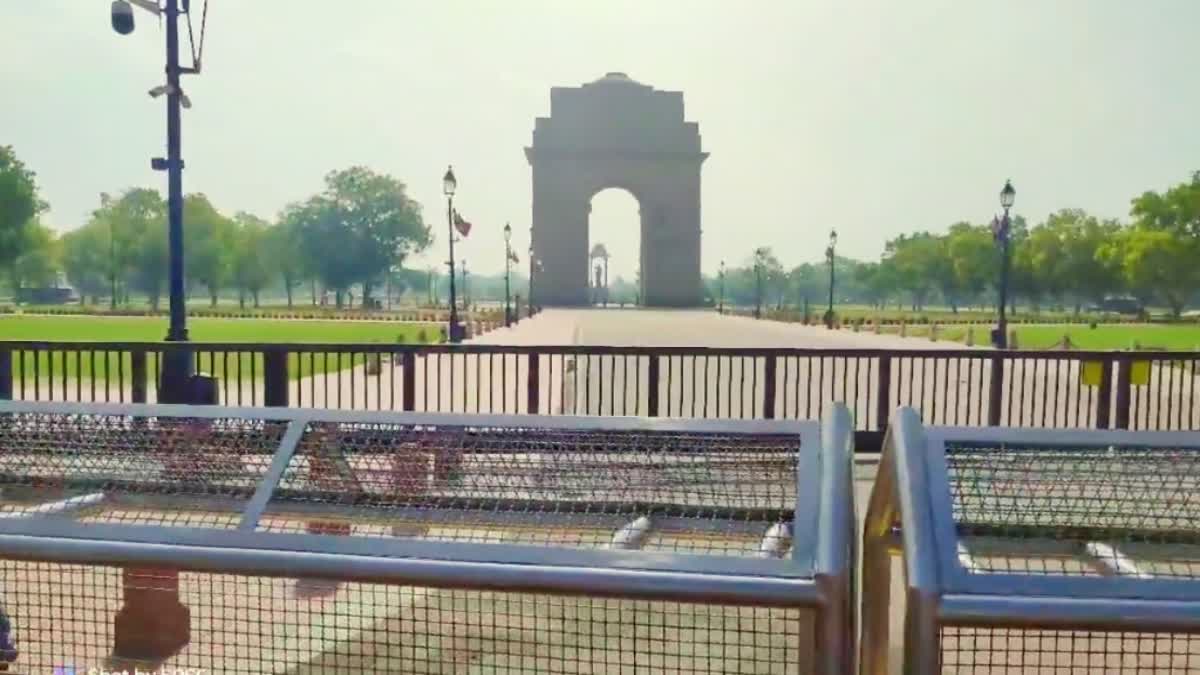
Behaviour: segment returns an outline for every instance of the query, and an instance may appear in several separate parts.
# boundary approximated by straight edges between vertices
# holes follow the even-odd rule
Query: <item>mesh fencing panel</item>
[[[181,418],[129,418],[121,415],[0,414],[0,485],[3,489],[0,512],[12,514],[70,515],[84,522],[115,522],[232,528],[278,448],[287,424],[279,422],[227,419]]]
[[[793,518],[796,500],[796,466],[799,436],[505,428],[437,427],[310,423],[259,526],[265,531],[300,531],[377,536],[405,536],[448,541],[527,543],[571,547],[611,546],[728,555],[755,555],[772,537],[791,538],[785,527]]]
[[[991,628],[943,627],[941,631],[941,661],[943,673],[969,675],[1090,675],[1097,673],[1128,675],[1155,673],[1200,673],[1200,636],[1178,634],[1101,632]]]
[[[111,658],[116,633],[114,617],[131,598],[130,583],[118,568],[4,561],[0,565],[8,609],[17,633],[20,655],[13,668],[21,672],[60,672],[55,668],[117,668],[202,669],[207,673],[515,673],[566,674],[655,672],[688,674],[715,673],[776,674],[812,672],[812,617],[809,610],[740,607],[350,583],[334,585],[314,596],[311,582],[288,579],[182,573],[178,578],[179,600],[191,610],[190,642],[174,657],[154,665]],[[153,604],[160,585],[152,575],[137,580],[138,601]]]
[[[1015,572],[1028,574],[1200,578],[1200,450],[1182,448],[1110,447],[1065,447],[957,444],[946,447],[946,454],[953,515],[964,551],[959,559],[973,572]]]

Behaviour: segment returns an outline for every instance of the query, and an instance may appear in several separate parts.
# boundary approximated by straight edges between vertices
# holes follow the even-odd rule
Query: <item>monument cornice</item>
[[[702,163],[709,157],[709,152],[637,150],[631,149],[542,147],[528,146],[524,149],[527,160],[531,163],[536,159],[540,160],[545,159],[597,160],[601,159],[647,161],[669,161]]]

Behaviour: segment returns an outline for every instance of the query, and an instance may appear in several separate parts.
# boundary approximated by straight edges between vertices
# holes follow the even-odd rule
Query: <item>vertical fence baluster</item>
[[[878,358],[878,377],[876,386],[877,404],[875,412],[875,426],[878,431],[886,432],[890,418],[890,414],[893,407],[891,396],[892,362],[892,356],[884,355]]]
[[[13,400],[13,374],[12,351],[7,348],[0,348],[0,400]]]
[[[133,403],[147,403],[147,374],[146,370],[147,362],[147,351],[140,350],[134,350],[131,354],[131,375],[132,379],[131,388],[131,398]]]
[[[1001,422],[1001,415],[1003,399],[1004,357],[995,356],[990,360],[991,365],[989,383],[988,426],[999,426]]]
[[[416,380],[416,352],[413,350],[407,350],[402,353],[401,359],[402,395],[402,409],[405,411],[416,411],[416,398],[415,394]]]
[[[647,384],[648,402],[648,406],[647,415],[651,417],[659,416],[659,355],[655,354],[650,354],[649,359]]]
[[[540,379],[540,355],[536,352],[531,351],[527,355],[527,370],[526,391],[527,397],[526,406],[528,414],[538,414],[539,409],[540,389],[539,391]]]
[[[762,416],[767,419],[775,419],[776,387],[775,377],[776,379],[777,360],[774,355],[769,355],[765,357],[764,370],[764,381],[762,405]]]
[[[288,395],[288,371],[287,366],[288,352],[277,350],[269,350],[262,353],[264,372],[264,387],[263,404],[268,407],[285,407],[289,406]],[[256,357],[253,353],[252,359]]]

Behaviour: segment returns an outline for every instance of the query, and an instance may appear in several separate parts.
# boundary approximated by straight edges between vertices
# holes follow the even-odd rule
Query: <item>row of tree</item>
[[[400,274],[405,258],[431,244],[430,228],[423,222],[420,205],[408,197],[402,182],[359,166],[327,174],[323,192],[286,207],[274,223],[242,211],[229,216],[218,210],[204,194],[186,194],[183,206],[186,287],[190,296],[205,294],[214,306],[223,293],[235,290],[244,305],[249,298],[256,306],[264,289],[282,289],[290,306],[297,287],[309,285],[315,303],[318,288],[331,292],[338,307],[356,289],[362,304],[369,305],[380,286],[419,284],[413,273]],[[37,219],[46,206],[38,197],[34,175],[22,165],[9,148],[0,148],[0,269],[6,269],[11,288],[52,286],[62,274],[82,299],[96,302],[107,296],[113,304],[128,302],[131,294],[145,295],[156,308],[166,291],[168,275],[167,234],[167,204],[158,191],[135,187],[115,196],[104,195],[86,224],[59,237]]]
[[[1050,305],[1078,310],[1116,296],[1134,297],[1142,303],[1168,307],[1175,316],[1200,299],[1200,175],[1199,171],[1188,180],[1161,193],[1149,191],[1132,200],[1129,222],[1099,218],[1080,209],[1064,209],[1050,215],[1046,220],[1031,227],[1020,215],[1013,218],[1010,230],[1010,295],[1036,309]],[[882,307],[891,302],[917,310],[934,301],[956,310],[962,306],[994,304],[1000,277],[1001,251],[990,225],[958,222],[942,233],[923,231],[902,235],[888,242],[879,262],[862,262],[836,256],[833,268],[837,301],[869,304]],[[805,263],[787,270],[769,248],[761,248],[742,265],[727,270],[723,285],[725,302],[752,306],[760,301],[773,307],[823,305],[830,288],[829,263]],[[709,295],[718,302],[723,291],[720,278],[707,279]]]
[[[222,214],[203,193],[184,197],[186,279],[189,295],[205,295],[213,303],[232,290],[243,301],[257,302],[265,289],[282,292],[290,306],[296,290],[305,286],[316,304],[319,289],[330,291],[338,307],[353,293],[368,305],[382,286],[436,302],[447,294],[444,274],[403,269],[405,259],[431,245],[431,231],[401,181],[359,166],[327,174],[322,192],[285,208],[273,223],[248,213]],[[1011,225],[1011,296],[1037,308],[1048,304],[1078,309],[1116,295],[1132,296],[1146,304],[1162,304],[1178,314],[1200,294],[1200,177],[1200,172],[1161,193],[1147,192],[1133,199],[1129,220],[1102,219],[1079,209],[1061,209],[1033,227],[1017,215]],[[60,237],[38,220],[48,206],[39,196],[35,177],[8,147],[0,147],[0,268],[13,288],[51,286],[63,275],[80,296],[96,303],[105,296],[124,303],[136,292],[156,307],[165,293],[168,273],[166,203],[157,191],[135,187],[115,196],[105,195],[85,225]],[[835,257],[836,302],[907,306],[918,310],[933,301],[952,307],[993,304],[1000,275],[1000,250],[988,225],[959,221],[940,233],[920,231],[889,240],[880,261],[861,261]],[[829,263],[804,263],[788,270],[769,248],[761,248],[741,266],[728,269],[724,279],[707,278],[709,298],[731,304],[786,306],[823,305],[829,291]],[[503,276],[472,278],[472,298],[503,298]],[[639,282],[615,278],[609,293],[612,302],[635,302]],[[518,273],[512,292],[520,293],[526,282]]]

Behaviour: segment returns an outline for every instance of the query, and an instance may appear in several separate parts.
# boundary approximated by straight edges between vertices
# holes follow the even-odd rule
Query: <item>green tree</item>
[[[40,223],[34,222],[23,227],[19,254],[11,265],[11,277],[13,290],[25,287],[35,288],[57,286],[59,266],[58,242],[53,231]]]
[[[371,299],[372,287],[392,265],[401,263],[408,254],[422,250],[431,242],[430,231],[423,221],[419,204],[407,197],[403,183],[389,176],[377,174],[363,167],[354,167],[326,175],[324,192],[289,210],[295,218],[301,249],[316,275],[326,287],[334,290],[340,307],[344,292],[357,282],[363,285],[363,301]]]
[[[280,218],[280,222],[269,229],[267,246],[275,260],[275,266],[281,277],[289,308],[293,306],[294,289],[301,283],[312,276],[310,270],[313,266],[305,258],[298,232],[298,228],[293,211],[294,207],[287,207]]]
[[[104,224],[93,221],[73,231],[64,234],[61,238],[62,266],[68,280],[80,295],[81,302],[85,302],[89,296],[94,304],[102,294],[111,293],[110,239],[108,229]]]
[[[931,291],[953,275],[941,238],[926,232],[919,232],[911,235],[902,235],[887,243],[885,247],[885,258],[893,268],[897,285],[910,293],[913,311],[918,311],[924,306]]]
[[[828,277],[827,270],[823,272],[817,264],[809,263],[804,263],[793,268],[789,274],[793,296],[796,300],[797,307],[802,309],[805,305],[820,306],[821,300],[827,292]]]
[[[963,301],[978,300],[995,281],[999,264],[999,251],[990,228],[961,222],[952,225],[946,239],[946,253],[955,292]]]
[[[233,280],[238,290],[240,306],[244,308],[247,293],[251,296],[255,307],[260,307],[260,293],[274,276],[277,252],[270,250],[270,227],[267,222],[251,214],[240,212],[234,218],[236,226],[233,234],[232,259]]]
[[[1121,269],[1129,286],[1141,297],[1157,297],[1170,307],[1173,316],[1178,317],[1191,297],[1200,289],[1200,246],[1191,240],[1165,230],[1138,227],[1127,230],[1118,242],[1111,248],[1109,257],[1120,260]]]
[[[131,188],[115,199],[102,199],[101,206],[93,215],[93,219],[111,229],[118,276],[126,281],[127,287],[145,293],[154,309],[158,308],[168,273],[166,205],[158,191],[142,188]]]
[[[24,230],[36,216],[47,208],[46,204],[39,199],[35,173],[25,167],[15,153],[11,146],[0,146],[0,269],[6,268],[16,260],[27,241]]]
[[[189,285],[196,284],[204,286],[208,292],[211,306],[217,306],[220,291],[228,282],[232,272],[235,247],[234,223],[219,212],[204,194],[188,194],[184,200],[183,212],[185,252],[185,271]]]
[[[1137,224],[1145,228],[1171,232],[1200,241],[1200,170],[1192,174],[1190,181],[1173,186],[1161,195],[1149,190],[1132,201],[1131,214]]]

